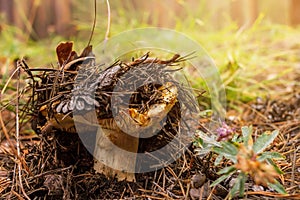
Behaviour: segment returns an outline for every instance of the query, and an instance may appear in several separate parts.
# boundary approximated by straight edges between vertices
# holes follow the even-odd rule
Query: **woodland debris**
[[[32,80],[31,88],[32,92],[31,103],[31,111],[33,115],[33,128],[36,132],[46,136],[55,130],[68,134],[85,134],[93,132],[98,133],[88,139],[96,142],[93,148],[88,150],[96,156],[94,169],[112,178],[116,176],[118,180],[135,181],[134,173],[136,169],[136,156],[138,152],[149,152],[154,151],[168,144],[178,133],[183,110],[193,110],[196,106],[192,104],[193,96],[189,91],[181,88],[179,83],[173,79],[172,73],[179,69],[173,68],[186,59],[176,54],[170,60],[162,60],[155,58],[150,58],[148,53],[143,56],[128,63],[119,61],[104,69],[95,63],[95,57],[90,46],[86,47],[79,56],[72,48],[73,43],[68,42],[59,44],[56,50],[58,61],[58,69],[38,69],[42,73],[35,75],[23,60],[21,64]],[[182,148],[179,140],[173,148],[173,152]],[[179,106],[178,98],[185,99]]]

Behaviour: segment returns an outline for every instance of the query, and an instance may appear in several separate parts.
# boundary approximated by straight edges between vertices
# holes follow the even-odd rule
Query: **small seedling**
[[[223,123],[222,127],[217,130],[218,135],[209,139],[202,133],[198,133],[198,136],[202,138],[197,140],[198,144],[202,147],[199,151],[200,155],[206,152],[211,151],[218,155],[215,161],[215,165],[219,165],[223,158],[230,160],[231,165],[222,169],[217,173],[221,176],[211,184],[211,187],[215,186],[231,176],[235,173],[238,175],[234,184],[229,193],[229,200],[238,194],[240,198],[244,196],[245,183],[250,175],[256,184],[259,185],[268,186],[280,193],[287,194],[284,188],[276,179],[279,175],[283,173],[272,160],[284,159],[284,156],[276,152],[265,151],[268,146],[272,143],[279,133],[278,129],[272,132],[265,132],[257,138],[254,143],[252,136],[252,126],[246,127],[248,126],[242,127],[242,135],[235,134],[233,130],[227,125]]]

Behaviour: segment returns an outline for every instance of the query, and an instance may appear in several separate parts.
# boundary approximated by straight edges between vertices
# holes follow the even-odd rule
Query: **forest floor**
[[[55,131],[46,135],[36,135],[30,127],[30,122],[23,123],[18,137],[15,124],[17,91],[16,84],[19,80],[21,89],[25,84],[24,79],[18,80],[15,75],[5,91],[1,93],[1,114],[3,122],[0,134],[0,199],[26,199],[26,195],[31,199],[191,199],[225,199],[232,185],[232,180],[234,176],[215,187],[209,187],[211,183],[220,176],[216,173],[229,163],[224,162],[217,166],[214,165],[215,157],[212,153],[200,158],[194,150],[198,147],[191,145],[184,155],[175,162],[160,170],[136,175],[136,182],[109,180],[104,176],[93,171],[93,159],[81,143],[77,135],[68,135]],[[300,199],[300,193],[300,68],[300,49],[299,30],[284,29],[280,27],[255,27],[245,32],[232,34],[232,30],[215,33],[204,34],[195,38],[204,45],[219,67],[220,73],[226,89],[228,106],[225,122],[235,130],[240,130],[244,126],[252,125],[256,135],[266,131],[279,130],[279,135],[267,150],[281,153],[285,156],[284,160],[275,161],[284,173],[278,180],[284,187],[288,195],[279,194],[267,187],[257,186],[251,180],[246,183],[245,195],[247,199]],[[13,70],[14,57],[8,57],[2,56],[0,61],[3,66],[10,66],[11,69],[6,72],[1,72],[2,81],[0,87],[2,91]],[[20,147],[17,146],[16,138],[20,139]],[[15,149],[20,149],[19,159]],[[20,103],[25,105],[25,100],[21,98]],[[203,38],[211,41],[206,43]],[[193,84],[197,87],[203,84]],[[226,38],[226,42],[220,38]],[[208,123],[204,119],[203,124]],[[9,139],[5,136],[9,135]]]
[[[23,168],[23,187],[27,195],[32,199],[129,199],[133,198],[152,199],[185,199],[190,193],[194,179],[200,175],[205,177],[198,194],[203,198],[224,199],[228,193],[230,180],[226,181],[221,185],[213,189],[208,184],[217,178],[217,171],[221,168],[213,165],[214,159],[209,156],[200,158],[192,152],[192,148],[176,162],[161,170],[137,175],[137,181],[133,183],[124,181],[109,180],[104,176],[93,171],[93,158],[80,143],[78,146],[78,137],[57,133],[49,137],[33,136],[21,136],[21,149],[31,175]],[[271,145],[270,150],[282,153],[287,158],[277,163],[284,173],[279,179],[290,196],[283,196],[266,188],[254,189],[253,183],[249,183],[246,193],[248,199],[298,199],[300,190],[300,153],[299,149],[300,141],[300,121],[292,116],[299,116],[300,98],[299,92],[291,96],[288,102],[279,100],[258,101],[239,106],[243,108],[243,114],[239,115],[235,110],[228,110],[228,123],[237,129],[250,122],[257,131],[278,129],[280,133],[277,140]],[[1,161],[1,199],[21,199],[22,193],[16,179],[17,178],[16,169],[17,163],[14,155],[11,151],[8,143],[5,139],[1,144],[1,151],[0,155]],[[288,115],[278,115],[278,112],[284,112]],[[291,116],[287,120],[284,116]]]

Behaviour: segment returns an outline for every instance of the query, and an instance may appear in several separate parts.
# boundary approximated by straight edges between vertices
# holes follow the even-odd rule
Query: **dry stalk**
[[[22,164],[25,169],[25,170],[31,174],[27,165],[23,157],[20,156],[20,152],[19,135],[19,114],[18,116],[19,108],[19,81],[18,79],[17,86],[17,95],[16,114],[16,131],[17,149],[14,145],[10,139],[10,137],[3,121],[2,114],[2,112],[0,112],[0,124],[6,139],[11,148],[11,149],[17,160],[19,160],[18,165],[19,169],[19,173],[21,173],[22,166]],[[5,91],[8,85],[15,73],[18,73],[18,77],[20,77],[20,66],[17,67],[17,68],[12,74],[9,78],[1,92],[0,99],[1,102],[1,98]],[[21,189],[24,195],[28,200],[29,198],[24,191],[24,187],[23,189],[22,184],[21,174],[19,174],[20,182]]]
[[[26,165],[25,161],[20,157],[19,156],[17,151],[14,145],[10,139],[10,137],[8,133],[7,128],[5,126],[2,116],[2,112],[0,112],[0,124],[6,139],[10,146],[12,151],[13,151],[13,154],[18,157],[18,158],[26,168],[27,172],[29,172],[29,170],[27,166]],[[1,100],[3,95],[8,85],[12,78],[15,74],[16,73],[19,71],[20,67],[17,67],[17,68],[12,74],[9,78],[2,90],[0,96],[0,102]]]
[[[20,80],[20,67],[18,67],[17,73],[18,77],[17,86],[17,95],[16,112],[16,142],[17,154],[16,159],[19,158],[21,158],[20,146],[19,133],[19,102],[20,98],[19,94]],[[18,163],[18,168],[19,182],[21,190],[26,199],[30,200],[30,199],[26,193],[23,186],[22,179],[22,163],[21,159]],[[25,161],[24,162],[25,164]]]
[[[107,22],[107,28],[105,36],[105,41],[107,41],[109,36],[111,23],[111,12],[109,0],[106,0],[107,8],[108,15]]]
[[[96,0],[94,0],[94,18],[92,28],[90,37],[88,42],[87,47],[90,46],[91,41],[94,33],[96,23],[97,11]]]

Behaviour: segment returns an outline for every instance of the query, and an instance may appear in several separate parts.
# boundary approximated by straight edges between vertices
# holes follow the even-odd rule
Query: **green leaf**
[[[203,139],[199,137],[200,138],[195,138],[193,143],[195,143],[193,144],[197,147],[202,147],[204,142],[203,143]]]
[[[209,147],[199,148],[198,148],[194,150],[198,153],[196,154],[201,157],[206,155],[212,151],[212,146],[207,146]]]
[[[234,162],[235,164],[237,161],[237,159],[235,155],[231,155],[230,153],[224,152],[222,148],[213,148],[213,151],[218,154]]]
[[[277,181],[274,182],[276,183],[268,183],[268,186],[275,190],[279,193],[283,194],[287,194],[287,193],[282,185]]]
[[[270,134],[264,133],[260,136],[257,139],[253,146],[253,151],[257,154],[261,153],[262,152],[272,143],[274,139],[278,136],[279,132],[280,131],[276,130],[274,131]]]
[[[242,173],[238,176],[242,177],[238,180],[240,181],[239,193],[239,197],[243,197],[244,195],[245,187],[245,183],[247,178],[245,177],[247,177],[245,173]]]
[[[228,174],[233,172],[237,169],[233,166],[228,166],[230,167],[226,167],[220,170],[217,174]]]
[[[212,144],[210,145],[221,147],[220,143],[216,141],[216,137],[212,136],[208,136],[208,135],[201,131],[197,131],[196,134],[201,138],[200,142],[201,140],[201,145],[205,146],[203,145],[208,144]]]
[[[247,177],[245,173],[240,173],[234,185],[230,191],[229,195],[231,199],[233,197],[237,194],[238,193],[239,193],[239,197],[243,197],[244,196],[245,184]]]
[[[240,182],[238,181],[236,181],[234,185],[230,191],[229,194],[230,199],[231,199],[238,193],[240,185],[239,186]]]
[[[284,158],[286,157],[281,154],[277,152],[264,152],[256,159],[261,162],[262,161],[263,161],[267,159],[272,159],[279,160],[286,159]]]
[[[232,174],[226,174],[224,175],[223,175],[213,182],[210,186],[211,187],[218,185],[220,183],[231,175]]]
[[[278,174],[283,174],[284,172],[274,163],[272,159],[267,158],[267,162],[272,165]]]
[[[215,166],[219,165],[223,158],[223,156],[222,155],[218,155],[216,159],[215,160],[214,164]]]
[[[216,153],[223,156],[228,159],[229,159],[235,163],[237,162],[237,160],[236,156],[238,152],[238,148],[233,144],[229,142],[223,142],[222,145],[222,147],[215,147],[214,146],[213,151]]]
[[[233,142],[237,142],[238,143],[242,142],[241,139],[242,141],[241,136],[240,138],[238,134],[234,134],[232,139],[230,140]]]
[[[249,145],[249,141],[252,136],[252,126],[245,126],[241,128],[243,137],[243,140],[246,147]]]

